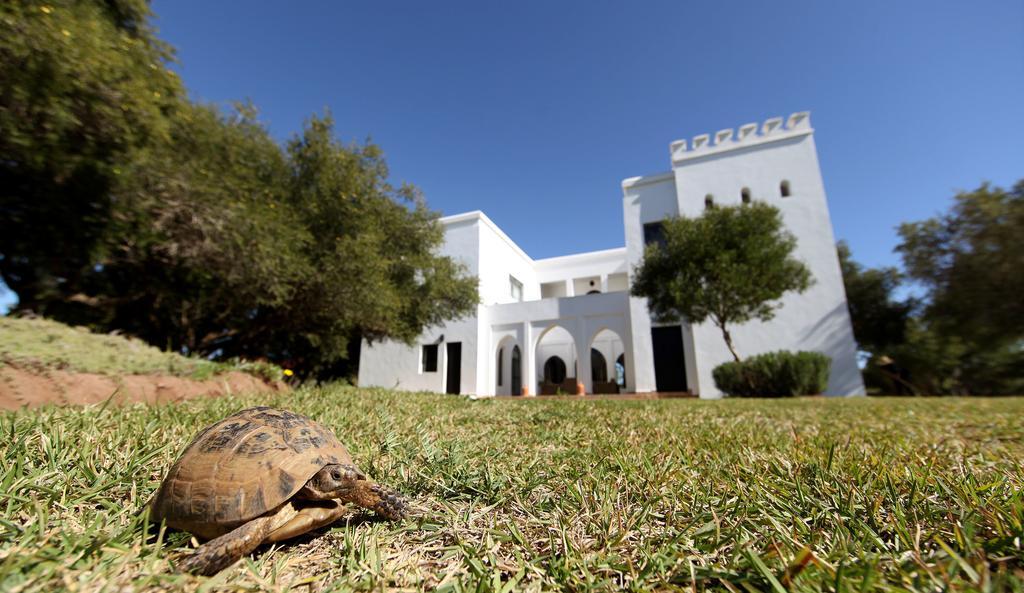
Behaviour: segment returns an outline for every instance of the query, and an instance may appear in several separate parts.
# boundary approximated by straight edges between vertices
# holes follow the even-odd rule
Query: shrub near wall
[[[719,365],[713,371],[713,377],[718,389],[731,396],[752,397],[788,397],[800,395],[816,395],[822,393],[827,387],[831,361],[829,357],[821,353],[804,351],[798,352],[778,351],[758,355],[739,362],[730,362]]]

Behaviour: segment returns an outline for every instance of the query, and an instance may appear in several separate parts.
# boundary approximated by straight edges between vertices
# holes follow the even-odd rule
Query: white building
[[[749,323],[732,329],[733,340],[743,357],[779,349],[819,351],[832,358],[828,395],[864,394],[827,204],[808,112],[757,123],[671,143],[671,171],[622,181],[625,247],[539,260],[533,259],[479,210],[440,219],[447,233],[443,253],[462,261],[479,280],[480,303],[474,315],[424,332],[416,345],[388,342],[362,345],[359,374],[360,385],[478,395],[531,395],[582,390],[588,393],[629,392],[689,392],[708,399],[722,396],[712,380],[712,368],[731,359],[719,330],[710,323],[653,324],[644,299],[629,296],[629,275],[641,260],[645,243],[659,234],[659,221],[672,216],[698,216],[708,206],[763,200],[780,208],[788,229],[799,239],[796,254],[811,270],[815,283],[804,294],[787,294],[773,321]]]

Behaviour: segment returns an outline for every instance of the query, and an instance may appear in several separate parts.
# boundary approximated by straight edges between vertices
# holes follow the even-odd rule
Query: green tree
[[[362,337],[372,341],[388,338],[411,342],[425,327],[469,313],[478,302],[476,279],[465,274],[464,268],[450,258],[438,255],[444,236],[437,214],[429,210],[417,189],[407,184],[397,188],[388,183],[388,170],[381,149],[372,143],[344,145],[335,139],[332,118],[313,118],[308,122],[303,133],[287,144],[290,172],[286,202],[312,240],[302,248],[314,273],[304,274],[295,285],[295,291],[287,306],[261,309],[254,322],[268,330],[256,343],[265,341],[295,363],[298,372],[319,376],[332,376],[344,371],[344,361],[356,352]]]
[[[1024,251],[1016,237],[1024,221],[1024,180],[1008,191],[983,185],[975,191],[958,193],[950,211],[924,221],[903,224],[899,229],[902,241],[897,250],[902,256],[905,275],[891,268],[867,269],[853,261],[845,244],[838,246],[854,330],[861,349],[871,354],[863,371],[868,388],[880,393],[943,394],[1003,394],[1024,392],[1024,306],[1019,296],[1024,287],[1020,270],[1024,264]],[[924,293],[920,298],[897,301],[893,292],[908,279],[918,282]]]
[[[898,229],[903,242],[895,249],[902,255],[905,270],[909,277],[920,283],[929,291],[925,315],[931,322],[972,341],[1001,344],[1020,342],[1024,337],[1024,245],[1020,233],[1024,226],[1024,180],[1020,180],[1010,191],[985,184],[973,191],[958,193],[949,212],[923,221],[902,224]]]
[[[1020,229],[1024,227],[1024,179],[1008,190],[983,184],[975,191],[958,193],[949,212],[923,221],[902,224],[899,229],[902,241],[898,247],[907,275],[926,289],[923,313],[914,323],[906,344],[894,350],[893,358],[910,369],[915,384],[925,393],[995,394],[1020,393],[1024,388],[1024,276],[1024,245],[1020,240]]]
[[[66,302],[65,296],[79,292],[83,276],[91,269],[111,217],[111,189],[117,185],[126,163],[169,132],[168,113],[175,108],[183,89],[167,65],[172,56],[168,47],[157,40],[148,22],[150,11],[144,0],[120,0],[40,3],[16,0],[0,4],[0,153],[0,272],[5,283],[19,295],[19,307],[57,315]]]
[[[900,300],[895,297],[895,292],[903,282],[902,274],[895,268],[866,268],[854,260],[847,244],[841,241],[836,245],[855,338],[860,350],[875,354],[884,354],[889,347],[905,343],[908,323],[916,303],[913,299]]]
[[[650,244],[645,251],[643,262],[636,268],[631,292],[635,296],[646,297],[652,312],[659,321],[683,318],[692,323],[699,323],[709,319],[720,329],[725,342],[736,361],[740,360],[728,329],[731,325],[755,319],[770,321],[779,305],[778,300],[785,292],[806,290],[812,282],[811,273],[804,264],[792,256],[797,240],[784,229],[778,208],[762,203],[714,208],[695,218],[672,218],[664,221],[664,244]]]
[[[154,146],[125,165],[122,181],[111,191],[117,207],[111,210],[102,247],[86,275],[83,292],[70,295],[69,300],[89,306],[91,323],[105,329],[117,328],[167,348],[205,354],[229,351],[233,343],[253,334],[252,316],[261,308],[287,305],[301,277],[313,272],[302,249],[312,240],[286,202],[290,169],[281,148],[255,119],[255,110],[242,104],[229,114],[212,107],[183,103],[175,112],[168,141]]]

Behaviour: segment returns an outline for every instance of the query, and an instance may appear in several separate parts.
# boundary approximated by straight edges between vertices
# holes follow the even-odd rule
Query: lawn
[[[931,591],[953,589],[1024,590],[1024,466],[1024,399],[803,399],[779,401],[735,400],[468,400],[460,397],[331,387],[279,395],[195,400],[173,405],[42,409],[1,414],[0,497],[0,591],[120,590],[131,587],[332,590],[668,590]],[[281,406],[315,417],[334,429],[366,473],[414,498],[419,518],[399,523],[382,522],[358,512],[336,526],[290,544],[267,547],[210,580],[173,573],[170,564],[191,545],[187,534],[146,531],[140,510],[182,448],[200,428],[234,411],[257,404]]]

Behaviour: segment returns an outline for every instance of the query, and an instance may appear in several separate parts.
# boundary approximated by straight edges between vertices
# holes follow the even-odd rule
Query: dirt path
[[[177,401],[199,397],[214,396],[243,392],[275,392],[289,389],[283,383],[269,384],[254,376],[243,372],[228,372],[203,381],[167,375],[129,375],[115,376],[3,364],[0,368],[0,409],[15,409],[49,404],[70,405],[96,404],[111,398],[113,402],[122,403],[143,401],[149,403]]]

